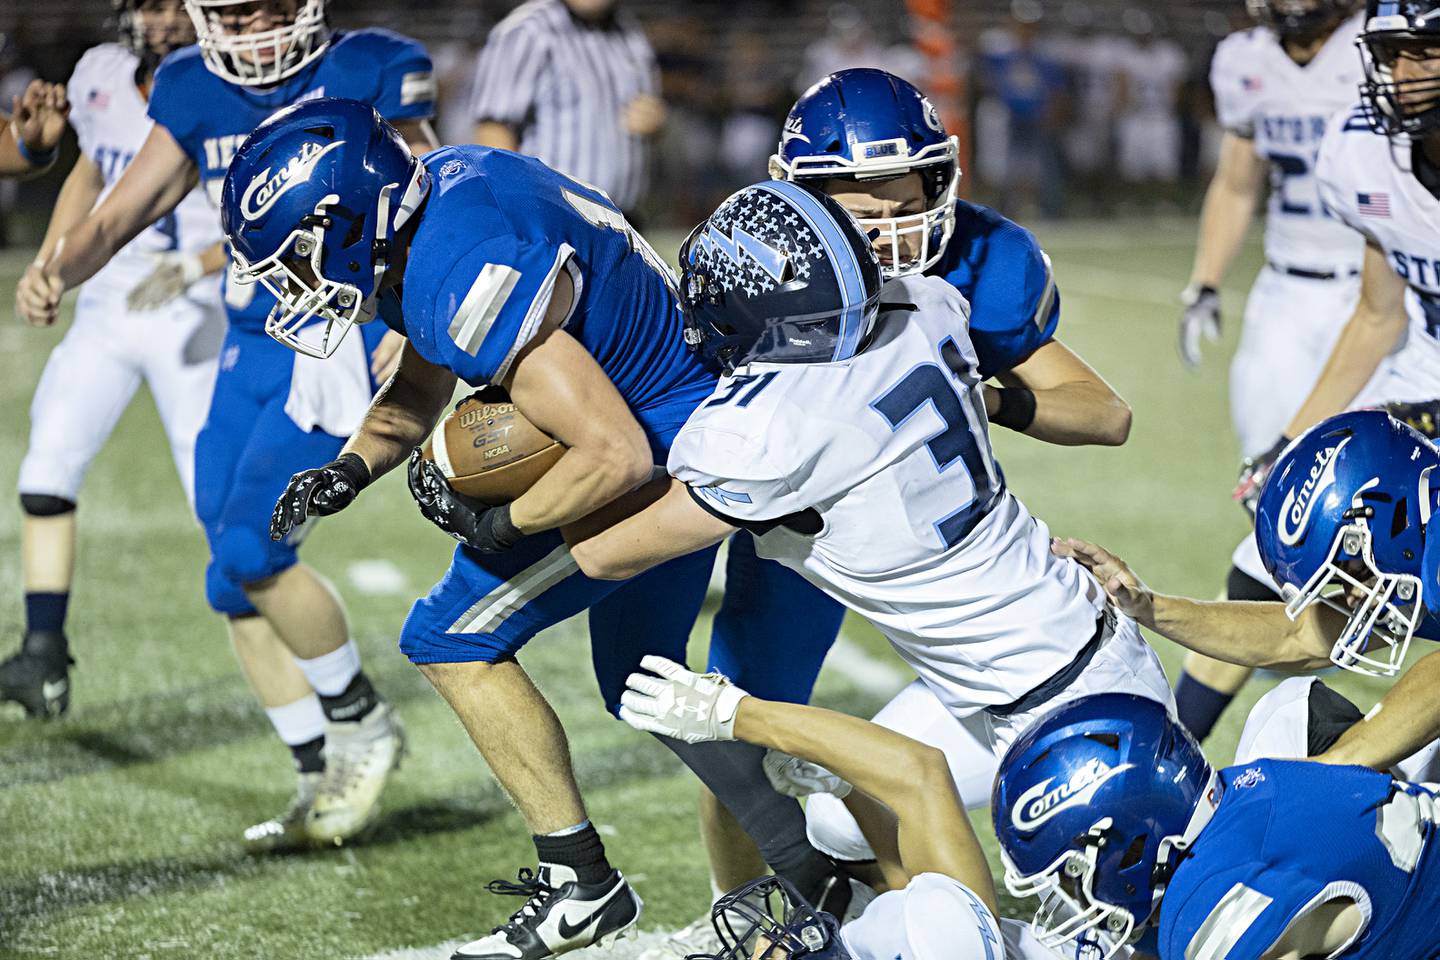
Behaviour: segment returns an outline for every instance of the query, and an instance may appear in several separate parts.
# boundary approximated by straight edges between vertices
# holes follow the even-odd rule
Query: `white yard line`
[[[386,559],[374,558],[351,562],[346,569],[346,576],[351,585],[359,592],[368,595],[399,595],[412,593],[405,575],[397,565]]]

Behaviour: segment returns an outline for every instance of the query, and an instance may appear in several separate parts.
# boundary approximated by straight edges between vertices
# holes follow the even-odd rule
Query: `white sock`
[[[588,818],[575,825],[545,834],[543,836],[552,837],[562,837],[576,834],[590,826],[591,821]]]
[[[279,707],[266,707],[265,711],[280,739],[288,746],[299,746],[325,734],[325,718],[318,698],[313,692],[293,702]]]
[[[343,693],[361,669],[360,655],[353,640],[349,640],[336,650],[312,659],[296,658],[296,662],[314,691],[321,696],[333,697]]]

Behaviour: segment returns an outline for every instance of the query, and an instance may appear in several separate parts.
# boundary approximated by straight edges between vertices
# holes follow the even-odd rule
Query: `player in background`
[[[13,99],[10,116],[0,112],[0,177],[24,179],[40,175],[50,168],[58,155],[58,147],[64,131],[69,107],[64,85],[33,80],[21,95]]]
[[[1113,957],[1130,941],[1138,952],[1169,960],[1327,957],[1339,960],[1430,960],[1436,955],[1435,917],[1440,905],[1440,840],[1435,813],[1440,784],[1407,784],[1378,771],[1270,758],[1215,771],[1196,742],[1158,703],[1129,695],[1109,693],[1070,701],[1033,725],[1007,752],[995,785],[992,813],[1010,893],[1041,898],[1032,926],[1044,944],[1073,956]]]
[[[1178,345],[1183,363],[1193,369],[1201,363],[1201,339],[1218,340],[1221,324],[1220,288],[1248,232],[1259,198],[1268,192],[1264,240],[1265,262],[1247,298],[1240,343],[1230,367],[1230,410],[1243,457],[1258,457],[1296,413],[1320,372],[1358,298],[1363,240],[1323,207],[1314,171],[1327,119],[1352,105],[1363,74],[1354,47],[1362,22],[1353,0],[1251,0],[1247,6],[1259,25],[1230,35],[1215,50],[1210,77],[1219,123],[1225,129],[1217,169],[1205,196],[1194,263],[1183,299]],[[1203,742],[1250,671],[1190,654],[1175,689],[1180,720]],[[1234,549],[1224,595],[1234,600],[1273,600],[1278,590],[1260,563],[1252,532]]]
[[[374,478],[409,459],[409,484],[423,514],[460,541],[447,575],[411,609],[399,645],[456,711],[533,834],[539,867],[489,889],[526,898],[506,923],[456,951],[457,960],[539,958],[618,938],[638,920],[640,900],[610,863],[575,783],[564,730],[514,656],[537,632],[588,608],[595,672],[605,704],[617,712],[625,678],[648,651],[680,658],[705,595],[714,551],[702,551],[619,588],[583,576],[557,530],[647,480],[688,415],[713,390],[714,378],[685,348],[672,274],[604,195],[519,154],[480,146],[446,147],[417,160],[373,110],[352,100],[321,99],[279,113],[249,137],[228,174],[221,208],[241,276],[275,291],[283,305],[271,322],[272,335],[302,352],[323,355],[343,350],[348,329],[376,315],[409,338],[399,369],[337,461],[295,476],[275,508],[274,536],[284,536],[307,517],[341,510]],[[542,479],[511,503],[479,512],[451,489],[437,465],[415,451],[448,404],[457,380],[505,387],[520,412],[568,449]],[[843,913],[852,888],[806,840],[802,808],[773,789],[762,768],[763,750],[739,743],[694,746],[667,741],[760,841],[769,864],[815,902]],[[278,170],[307,157],[315,162],[272,203],[249,203]],[[774,836],[795,838],[777,851]]]
[[[195,439],[209,404],[224,321],[217,282],[201,281],[224,266],[224,255],[214,211],[202,193],[193,190],[171,214],[129,243],[82,290],[72,328],[50,356],[32,402],[30,441],[18,478],[21,510],[22,572],[26,619],[22,650],[0,664],[0,698],[20,702],[32,717],[56,717],[68,708],[70,655],[64,625],[74,574],[78,494],[88,469],[143,380],[155,399],[185,495],[192,505]],[[180,0],[128,0],[117,6],[121,42],[92,47],[79,61],[69,83],[70,122],[77,132],[81,153],[58,198],[33,271],[40,270],[65,232],[88,214],[122,174],[150,131],[145,105],[156,67],[169,52],[194,42],[193,26]],[[153,309],[131,310],[138,293]]]
[[[1129,434],[1130,410],[1101,377],[1055,336],[1061,307],[1049,259],[1031,232],[986,207],[960,199],[956,143],[925,96],[907,81],[878,69],[849,69],[829,75],[810,89],[793,105],[771,165],[771,176],[824,190],[877,235],[874,243],[885,278],[928,275],[945,279],[971,303],[968,331],[979,358],[978,374],[999,382],[983,386],[985,410],[992,422],[1056,444],[1121,444]],[[730,540],[724,600],[714,622],[708,664],[762,698],[807,703],[824,659],[837,636],[844,614],[843,605],[773,561],[756,558],[752,534],[742,531]],[[717,891],[758,876],[760,863],[732,819],[702,790],[702,820]],[[881,722],[897,722],[913,737],[927,721],[899,702]],[[703,944],[689,935],[708,931],[707,917],[676,935],[679,948],[687,952]],[[788,656],[775,658],[771,645],[776,635],[786,636]]]
[[[275,300],[254,286],[237,286],[227,278],[224,296],[229,325],[209,414],[196,443],[196,507],[211,549],[205,592],[212,608],[225,617],[243,668],[281,739],[291,750],[298,773],[296,797],[284,813],[245,831],[246,844],[254,852],[344,841],[362,832],[377,817],[380,792],[404,744],[396,719],[364,674],[340,601],[328,581],[297,560],[302,531],[276,543],[269,538],[270,511],[290,474],[333,458],[357,424],[400,344],[397,336],[382,344],[379,329],[353,341],[341,362],[327,365],[297,357],[268,338],[263,328]],[[92,214],[70,229],[42,269],[27,272],[16,297],[22,311],[35,322],[53,322],[61,293],[93,275],[139,232],[172,212],[197,181],[215,198],[236,148],[260,121],[287,104],[325,92],[361,97],[391,117],[418,151],[435,146],[428,121],[434,105],[429,57],[417,42],[382,30],[331,31],[322,0],[185,0],[200,43],[172,54],[157,71],[148,106],[155,125],[125,174]],[[297,183],[298,168],[274,171],[274,183],[250,203],[265,206]]]
[[[1261,556],[1268,570],[1291,594],[1290,602],[1205,602],[1154,593],[1122,560],[1102,548],[1075,539],[1056,543],[1056,552],[1079,559],[1102,581],[1116,604],[1143,625],[1183,646],[1241,666],[1309,672],[1334,665],[1365,675],[1390,678],[1399,674],[1413,637],[1440,642],[1435,583],[1440,583],[1440,546],[1427,535],[1431,517],[1440,507],[1440,487],[1434,482],[1440,451],[1413,429],[1381,411],[1355,411],[1330,418],[1303,435],[1280,456],[1257,506],[1257,528]],[[1286,680],[1264,696],[1249,716],[1235,757],[1238,764],[1259,756],[1314,757],[1329,762],[1393,769],[1411,779],[1435,779],[1436,740],[1440,740],[1440,705],[1432,695],[1440,668],[1440,650],[1420,658],[1362,720],[1361,711],[1314,676]]]

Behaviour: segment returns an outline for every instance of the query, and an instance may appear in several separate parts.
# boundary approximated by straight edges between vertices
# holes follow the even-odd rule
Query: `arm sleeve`
[[[185,152],[193,159],[202,156],[203,146],[200,131],[201,113],[192,92],[187,92],[188,85],[184,76],[187,60],[177,60],[189,47],[170,55],[159,67],[153,81],[147,111],[150,117],[157,123],[164,126]]]
[[[1324,902],[1343,897],[1366,899],[1357,885],[1344,883],[1325,884],[1310,876],[1270,864],[1243,863],[1208,876],[1187,899],[1173,921],[1166,923],[1162,909],[1160,956],[1222,958],[1229,960],[1260,960],[1282,939],[1293,923]]]
[[[568,244],[539,244],[506,233],[488,238],[457,259],[447,275],[439,282],[431,311],[434,336],[442,362],[472,386],[502,381],[518,352],[537,334],[549,306],[556,277],[575,252]]]
[[[1242,46],[1249,34],[1233,34],[1218,45],[1211,64],[1210,79],[1218,122],[1224,130],[1250,140],[1254,135],[1254,115],[1256,100],[1252,90],[1264,80],[1247,72]]]
[[[970,333],[979,361],[979,373],[986,378],[1013,368],[1053,337],[1059,324],[1060,301],[1050,260],[1029,231],[1005,219],[991,232],[984,261],[976,272],[975,288],[971,297]]]
[[[374,101],[374,108],[389,121],[400,120],[428,119],[434,116],[436,89],[431,59],[423,46],[412,40],[395,36],[380,53],[382,63],[379,70],[380,87]]]
[[[548,62],[548,45],[540,31],[524,20],[495,30],[478,57],[472,111],[474,122],[496,122],[519,128],[526,125],[533,111],[542,74]]]

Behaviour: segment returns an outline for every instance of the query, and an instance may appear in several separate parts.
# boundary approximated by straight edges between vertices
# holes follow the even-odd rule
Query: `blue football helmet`
[[[1429,61],[1432,68],[1436,59],[1434,51],[1440,48],[1440,0],[1367,0],[1365,24],[1359,38],[1365,72],[1361,90],[1366,116],[1373,129],[1388,136],[1417,136],[1440,127],[1440,76],[1430,69],[1409,80],[1395,80],[1394,69],[1399,58]]]
[[[394,235],[411,219],[429,194],[430,175],[396,131],[369,105],[348,99],[323,98],[306,101],[277,112],[255,129],[237,151],[223,184],[221,206],[223,228],[232,248],[232,283],[261,283],[279,300],[266,322],[267,333],[306,356],[327,357],[334,353],[351,326],[374,317],[377,286],[389,263]]]
[[[1031,925],[1036,937],[1054,950],[1070,940],[1091,945],[1109,957],[1141,933],[1154,916],[1166,886],[1182,855],[1210,820],[1219,801],[1220,781],[1191,735],[1169,716],[1165,705],[1133,694],[1092,695],[1066,703],[1039,719],[1009,748],[999,767],[992,797],[992,815],[1005,869],[1005,885],[1013,895],[1042,897]]]
[[[727,372],[752,361],[791,363],[846,361],[864,345],[877,315],[881,276],[875,253],[853,218],[835,200],[801,185],[768,180],[736,192],[693,231],[680,250],[681,298],[686,320],[686,342],[709,363]]]
[[[1325,603],[1346,617],[1346,626],[1332,648],[1331,661],[1346,669],[1377,677],[1397,674],[1417,626],[1428,620],[1423,634],[1440,638],[1440,626],[1425,612],[1426,584],[1431,584],[1431,595],[1440,596],[1436,567],[1440,565],[1440,548],[1426,543],[1426,528],[1434,503],[1440,452],[1418,432],[1380,410],[1346,412],[1316,425],[1284,449],[1270,473],[1257,503],[1256,536],[1262,563],[1287,594],[1287,611],[1293,619],[1314,603]]]
[[[769,876],[742,885],[718,899],[712,909],[711,920],[720,942],[720,949],[713,955],[692,955],[694,960],[853,960],[839,935],[839,923],[829,914],[813,909],[787,879]]]
[[[960,178],[957,138],[948,135],[937,110],[914,85],[881,69],[859,68],[836,71],[809,89],[794,105],[785,122],[778,150],[770,159],[770,173],[775,179],[816,182],[834,178],[867,181],[885,180],[920,173],[928,209],[905,216],[859,220],[867,232],[879,230],[875,243],[880,247],[885,278],[920,274],[938,262],[955,228],[955,206]]]

